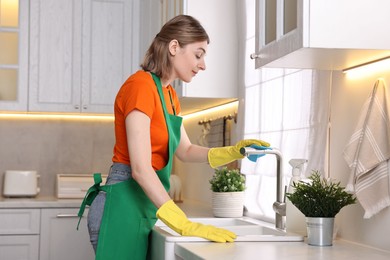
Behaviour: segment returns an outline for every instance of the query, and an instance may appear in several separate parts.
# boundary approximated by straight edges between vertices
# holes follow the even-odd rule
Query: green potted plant
[[[293,183],[293,192],[285,194],[286,196],[291,202],[295,206],[305,215],[308,234],[308,243],[311,245],[318,245],[323,246],[332,245],[333,235],[334,219],[337,213],[345,206],[356,203],[356,199],[353,194],[346,192],[344,187],[341,186],[340,182],[336,182],[322,177],[320,172],[315,169],[307,181],[303,180]]]
[[[246,187],[245,184],[245,176],[240,173],[239,169],[229,169],[226,167],[215,169],[214,175],[209,181],[211,185],[212,195],[212,201],[213,213],[215,217],[241,217],[243,214],[243,208],[245,195],[244,191]]]

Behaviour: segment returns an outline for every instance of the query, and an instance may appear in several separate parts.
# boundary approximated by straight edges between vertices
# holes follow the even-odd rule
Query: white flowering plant
[[[222,167],[224,168],[217,168],[213,176],[209,181],[211,185],[211,190],[214,192],[237,192],[244,191],[246,187],[245,184],[245,177],[244,175],[240,173],[239,169],[229,169],[226,167]]]

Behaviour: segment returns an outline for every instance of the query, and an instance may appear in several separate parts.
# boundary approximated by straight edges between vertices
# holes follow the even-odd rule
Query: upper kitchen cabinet
[[[390,0],[327,0],[321,1],[299,0],[256,0],[256,54],[251,56],[256,58],[256,68],[262,67],[309,68],[332,70],[340,70],[390,55],[390,32],[387,26],[388,9],[390,11]]]
[[[179,95],[186,100],[186,98],[204,98],[205,103],[212,98],[217,99],[235,99],[238,95],[238,89],[237,85],[238,79],[238,36],[237,13],[237,0],[215,0],[211,1],[205,0],[185,0],[183,1],[167,1],[172,3],[169,8],[163,6],[162,10],[166,10],[166,17],[177,14],[182,9],[184,14],[190,15],[198,19],[209,35],[210,41],[205,59],[206,65],[206,70],[198,73],[189,84],[185,83],[181,84],[177,89]]]
[[[22,110],[26,111],[27,107],[28,64],[28,8],[29,0],[0,0],[0,110]]]
[[[138,0],[54,0],[36,0],[30,2],[30,53],[29,58],[29,111],[62,112],[113,113],[113,105],[116,93],[127,77],[136,70],[140,63],[139,44],[139,27],[140,5]]]

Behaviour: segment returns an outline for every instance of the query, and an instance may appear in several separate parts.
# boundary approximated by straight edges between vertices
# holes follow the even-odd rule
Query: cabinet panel
[[[117,92],[122,84],[127,78],[137,67],[133,67],[133,59],[139,62],[139,51],[136,50],[137,45],[132,41],[138,38],[133,36],[138,33],[137,26],[138,24],[134,18],[140,12],[136,10],[140,8],[130,0],[116,1],[98,1],[90,0],[83,2],[83,15],[82,78],[82,111],[87,112],[100,112],[113,113],[113,105]]]
[[[346,0],[342,1],[334,0],[320,1],[298,0],[256,0],[256,68],[262,67],[291,68],[310,68],[332,70],[340,70],[390,55],[390,35],[383,32],[381,28],[387,23],[386,18],[390,6],[390,2],[385,0]],[[268,10],[267,5],[271,1],[275,1],[277,11],[276,28],[276,37],[274,41],[269,41],[264,31],[274,27],[273,20],[270,21],[266,18],[274,13]]]
[[[40,209],[0,209],[0,235],[11,235],[20,234],[24,235],[31,234],[39,234],[40,222]]]
[[[78,219],[77,214],[78,208],[62,208],[57,209],[42,209],[40,244],[40,260],[49,260],[53,259],[60,260],[83,260],[94,259],[94,254],[92,246],[89,241],[89,237],[87,229],[86,217],[82,218],[80,225],[79,230],[76,230]],[[83,214],[87,216],[87,211]]]
[[[205,59],[206,67],[206,71],[201,71],[195,76],[189,84],[183,83],[181,87],[177,92],[184,97],[209,98],[237,98],[238,92],[238,66],[238,34],[237,19],[236,0],[216,0],[212,1],[202,0],[184,0],[184,14],[192,15],[199,20],[207,32],[210,38],[210,42]],[[223,11],[220,10],[223,5]]]
[[[78,108],[74,106],[80,105],[80,86],[81,30],[81,1],[77,0],[58,0],[54,1],[50,0],[38,0],[31,1],[30,14],[30,57],[29,70],[30,74],[29,85],[29,111],[70,111],[77,112]]]
[[[18,1],[0,1],[0,110],[26,111],[27,107],[28,77],[28,25],[29,11],[28,13],[29,4],[29,0],[20,0]]]
[[[59,0],[55,1],[47,0],[39,0],[31,2],[30,35],[30,90],[29,111],[112,113],[116,93],[127,77],[139,67],[140,61],[139,45],[140,9],[139,0],[91,0],[79,1]]]
[[[39,245],[39,235],[26,235],[24,236],[20,235],[16,236],[12,235],[13,236],[0,236],[0,259],[9,260],[21,260],[19,259],[28,260],[39,260],[39,251],[38,253]]]

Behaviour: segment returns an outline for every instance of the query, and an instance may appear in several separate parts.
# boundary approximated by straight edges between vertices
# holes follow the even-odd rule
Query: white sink
[[[236,233],[237,237],[235,242],[251,242],[288,241],[294,242],[303,241],[303,236],[289,233],[275,229],[272,224],[263,222],[246,217],[240,218],[190,218],[191,221],[197,222],[208,225],[212,225],[224,228]],[[152,232],[152,242],[151,247],[152,251],[152,259],[163,259],[168,260],[175,259],[174,248],[174,244],[180,242],[180,243],[187,242],[211,242],[205,239],[197,237],[182,236],[171,229],[162,222],[158,220]]]
[[[232,226],[251,225],[257,225],[248,219],[243,217],[244,218],[188,218],[192,221],[193,221],[208,225],[212,225],[221,227]],[[166,227],[166,223],[165,225],[161,220],[158,220],[155,225],[155,226],[159,226]]]

